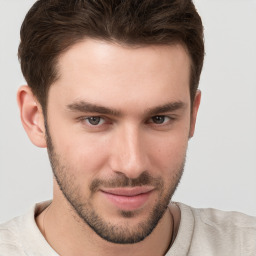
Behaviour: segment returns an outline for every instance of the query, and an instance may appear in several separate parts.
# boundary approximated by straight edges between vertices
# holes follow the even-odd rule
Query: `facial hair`
[[[54,176],[58,185],[64,196],[71,206],[78,217],[97,234],[106,241],[118,244],[131,244],[140,242],[150,235],[157,225],[165,213],[172,197],[179,183],[182,176],[185,163],[185,156],[178,170],[176,170],[170,179],[169,184],[166,185],[164,181],[161,177],[156,178],[151,176],[148,172],[142,172],[139,178],[131,179],[122,174],[110,180],[97,179],[93,180],[89,186],[91,196],[89,199],[85,199],[85,195],[82,195],[79,187],[76,183],[77,178],[72,173],[67,164],[66,165],[55,150],[48,128],[47,124],[45,124],[46,130],[47,149]],[[153,208],[149,213],[147,218],[139,223],[136,228],[133,227],[129,227],[129,219],[133,218],[138,213],[135,211],[120,211],[120,215],[127,221],[128,225],[120,225],[111,223],[106,220],[97,212],[95,210],[90,200],[100,187],[110,188],[121,187],[129,187],[142,186],[146,185],[152,186],[159,192],[159,196]]]

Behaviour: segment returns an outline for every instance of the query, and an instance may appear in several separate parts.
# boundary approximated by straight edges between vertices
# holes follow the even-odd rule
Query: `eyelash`
[[[104,118],[97,116],[93,116],[85,118],[85,121],[88,121],[89,123],[89,125],[96,126],[98,126],[102,125],[101,121],[105,119]],[[91,122],[89,121],[96,122],[96,123],[97,124],[94,124],[90,123]],[[99,120],[92,120],[94,119],[99,119]],[[97,121],[98,121],[100,122],[97,123]]]
[[[80,117],[79,120],[84,123],[85,122],[89,127],[98,128],[99,128],[105,125],[110,124],[112,123],[110,119],[105,117],[99,116],[90,116],[86,117]],[[152,117],[145,122],[147,124],[152,124],[153,126],[162,127],[167,126],[175,120],[176,118],[172,116],[162,115],[157,115]],[[160,118],[164,118],[164,120],[162,123],[158,123],[154,122],[154,119],[162,119]],[[92,124],[90,121],[91,118],[91,121],[96,121],[96,124]],[[97,120],[92,120],[94,119],[100,119],[98,123],[97,124]],[[168,119],[167,121],[165,120]]]
[[[96,116],[93,116],[79,117],[78,120],[80,122],[84,125],[94,129],[100,128],[105,125],[107,124],[111,124],[111,122],[109,118],[104,117],[95,115]],[[95,124],[90,123],[90,118],[92,122],[93,120],[93,119],[97,118],[95,119],[99,118],[100,119],[98,125],[97,123]]]
[[[149,119],[150,121],[147,122],[149,123],[153,123],[153,124],[158,126],[159,125],[165,125],[171,121],[175,120],[174,119],[174,118],[169,116],[163,115],[156,115],[158,116],[154,116]],[[166,119],[161,123],[158,123],[153,121],[155,118],[155,121],[157,121],[161,119],[162,118]],[[165,120],[168,119],[167,121]]]

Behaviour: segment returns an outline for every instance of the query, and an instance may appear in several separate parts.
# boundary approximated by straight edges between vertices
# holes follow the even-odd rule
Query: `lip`
[[[109,202],[121,210],[128,211],[133,211],[141,208],[148,201],[150,196],[154,190],[154,188],[145,186],[144,187],[122,188],[109,188],[100,190],[101,192]]]

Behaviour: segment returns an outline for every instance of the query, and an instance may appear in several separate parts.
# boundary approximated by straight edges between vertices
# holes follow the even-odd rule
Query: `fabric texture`
[[[196,209],[180,203],[178,205],[181,210],[181,220],[178,233],[173,245],[166,255],[167,256],[243,256],[256,256],[256,217],[249,216],[238,212],[227,212],[214,209]]]
[[[172,246],[165,256],[244,256],[256,256],[256,217],[252,217],[241,213],[233,212],[225,212],[214,209],[199,209],[193,208],[181,203],[176,203],[179,207],[181,211],[181,220],[177,236]],[[35,221],[35,217],[46,208],[49,202],[37,204],[25,215],[18,217],[4,224],[0,225],[0,256],[59,256],[50,246],[44,238],[37,226]]]

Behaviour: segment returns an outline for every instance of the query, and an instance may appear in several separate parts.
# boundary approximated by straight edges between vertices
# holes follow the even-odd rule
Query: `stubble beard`
[[[185,157],[178,170],[170,179],[170,185],[166,189],[162,178],[154,178],[146,172],[142,173],[137,179],[130,179],[123,175],[116,179],[111,181],[95,180],[91,183],[90,188],[92,194],[96,192],[98,187],[102,185],[106,187],[130,187],[146,185],[153,185],[159,192],[159,197],[155,204],[155,205],[148,215],[148,218],[140,222],[136,227],[129,227],[129,219],[132,219],[136,215],[136,211],[119,211],[122,218],[126,221],[126,225],[116,225],[105,220],[95,211],[90,201],[85,199],[81,193],[79,188],[76,184],[76,178],[65,164],[61,163],[61,159],[55,150],[46,124],[46,136],[48,153],[54,176],[58,185],[64,196],[71,206],[76,214],[82,222],[86,224],[97,234],[106,241],[117,244],[128,244],[137,243],[143,240],[151,234],[165,213],[167,209],[171,199],[177,188],[183,173],[185,162]]]

